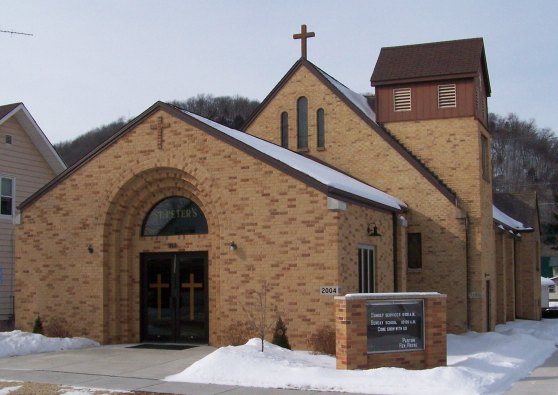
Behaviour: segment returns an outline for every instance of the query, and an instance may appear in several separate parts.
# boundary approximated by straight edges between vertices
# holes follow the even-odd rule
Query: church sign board
[[[335,297],[336,363],[337,369],[368,369],[382,367],[397,367],[409,369],[426,369],[447,365],[447,329],[446,295],[435,292],[409,292],[405,293],[358,293]]]
[[[367,349],[368,353],[407,351],[413,351],[424,350],[424,306],[422,300],[390,300],[388,301],[373,301],[367,303],[367,314],[368,318],[367,333]]]

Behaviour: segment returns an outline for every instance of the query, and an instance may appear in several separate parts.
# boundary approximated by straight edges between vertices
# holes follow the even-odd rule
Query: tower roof
[[[482,69],[487,94],[490,95],[490,86],[482,37],[467,39],[382,48],[371,78],[371,86],[376,86],[402,83],[474,77]]]

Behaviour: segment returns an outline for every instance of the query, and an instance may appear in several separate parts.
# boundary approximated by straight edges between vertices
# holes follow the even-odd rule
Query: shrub
[[[286,336],[287,329],[281,317],[279,316],[277,321],[275,327],[273,335],[272,344],[288,349],[291,349],[288,339],[287,334]]]
[[[307,341],[309,349],[317,353],[331,355],[335,356],[336,352],[336,335],[335,331],[332,327],[328,326],[323,326],[315,332],[310,335]]]
[[[35,320],[33,328],[33,333],[40,334],[44,334],[43,325],[40,317],[39,314]]]
[[[255,332],[252,326],[248,322],[236,321],[228,327],[226,332],[225,339],[225,343],[235,346],[242,345],[246,343],[249,339],[256,336]]]
[[[56,317],[50,320],[49,320],[46,326],[46,334],[50,337],[57,337],[61,338],[72,337],[67,327],[67,322],[63,319]]]

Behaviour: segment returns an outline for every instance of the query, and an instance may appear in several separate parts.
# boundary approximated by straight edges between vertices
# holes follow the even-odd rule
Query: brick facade
[[[120,135],[72,169],[24,208],[22,225],[18,226],[16,249],[16,304],[18,328],[29,329],[38,313],[47,322],[63,319],[71,332],[109,343],[141,340],[141,281],[140,260],[143,253],[203,251],[207,253],[209,344],[218,345],[230,343],[230,332],[246,321],[246,310],[253,302],[253,292],[265,281],[269,287],[268,299],[287,324],[291,343],[295,348],[306,348],[306,338],[325,325],[333,329],[333,297],[320,295],[320,286],[338,286],[343,294],[358,292],[358,248],[372,248],[375,258],[374,292],[437,292],[448,295],[447,330],[454,333],[492,330],[496,324],[518,318],[540,319],[539,228],[518,238],[494,225],[490,162],[484,175],[482,163],[483,141],[490,146],[490,134],[475,115],[375,124],[372,116],[346,97],[337,82],[310,63],[301,58],[264,101],[246,126],[247,132],[277,145],[281,144],[281,119],[288,115],[288,149],[297,152],[297,100],[304,96],[308,103],[308,147],[298,152],[401,199],[409,208],[404,212],[392,211],[357,200],[347,200],[345,209],[328,209],[332,186],[318,187],[307,177],[299,177],[253,152],[209,133],[196,122],[177,115],[171,106],[159,104],[137,118]],[[183,196],[195,202],[207,217],[209,234],[197,235],[140,237],[144,217],[156,203],[169,196]],[[421,233],[422,267],[409,270],[407,266],[407,233]],[[325,146],[317,147],[318,111],[324,114]],[[368,236],[367,229],[372,223],[380,230],[380,237]],[[169,125],[160,136],[152,127],[159,122]],[[228,248],[232,240],[238,247],[234,252]]]
[[[349,203],[346,210],[336,211],[327,209],[327,195],[224,142],[162,111],[158,111],[145,119],[94,158],[67,177],[41,198],[25,208],[22,223],[17,230],[16,303],[18,328],[30,330],[36,316],[40,314],[47,327],[53,321],[64,320],[70,333],[89,337],[104,343],[136,342],[140,340],[140,254],[146,252],[207,251],[209,287],[209,343],[213,345],[227,344],[228,328],[247,319],[242,307],[250,302],[249,292],[258,288],[265,278],[270,288],[268,298],[288,325],[291,344],[297,348],[306,348],[307,337],[321,326],[332,326],[333,298],[319,294],[320,286],[341,286],[343,292],[357,292],[357,245],[372,245],[376,251],[377,289],[392,292],[393,276],[392,214]],[[184,196],[196,202],[207,217],[209,233],[204,235],[141,237],[140,232],[143,221],[150,208],[165,196]],[[163,150],[158,148],[157,134],[150,128],[160,116],[172,126],[164,132]],[[385,235],[380,238],[370,238],[365,231],[369,223],[376,223]],[[239,248],[230,252],[228,244],[233,239]]]
[[[332,165],[405,201],[409,206],[409,211],[405,216],[409,224],[406,232],[421,232],[423,247],[423,268],[419,271],[406,271],[406,250],[404,246],[398,255],[404,262],[399,267],[399,291],[437,291],[448,295],[448,301],[453,307],[448,313],[448,328],[453,332],[464,332],[467,328],[467,296],[465,248],[465,221],[456,217],[458,213],[454,203],[449,201],[408,162],[361,119],[333,92],[321,82],[306,67],[301,67],[293,75],[287,84],[279,91],[250,125],[248,131],[270,141],[280,143],[280,120],[283,110],[289,113],[289,148],[296,149],[296,99],[303,95],[309,99],[309,142],[308,154]],[[317,149],[315,141],[316,119],[315,114],[319,108],[324,108],[326,129],[325,149]]]

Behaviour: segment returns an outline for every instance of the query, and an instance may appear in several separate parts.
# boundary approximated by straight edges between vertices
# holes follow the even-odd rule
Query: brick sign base
[[[351,294],[344,296],[335,297],[336,331],[336,351],[337,369],[367,369],[381,367],[398,367],[410,369],[425,369],[447,365],[446,299],[446,295],[435,293],[387,293],[382,294]],[[405,305],[406,301],[422,301],[424,307],[422,320],[423,324],[423,350],[401,350],[381,352],[373,352],[369,350],[368,326],[377,322],[371,322],[369,306],[383,303],[397,305],[398,302]],[[403,330],[398,320],[396,325],[390,320],[384,329]]]

